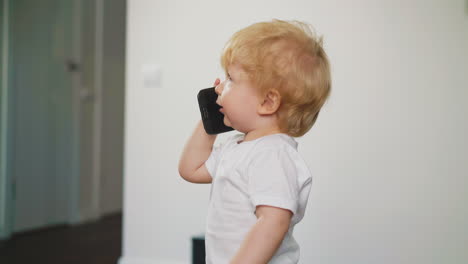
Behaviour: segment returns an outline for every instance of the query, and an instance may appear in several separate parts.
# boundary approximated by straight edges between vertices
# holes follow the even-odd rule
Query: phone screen
[[[197,97],[198,101],[203,124],[205,131],[209,134],[218,134],[230,131],[234,129],[225,125],[223,121],[224,115],[219,111],[221,107],[216,102],[218,96],[215,91],[214,87],[213,87],[200,90]]]

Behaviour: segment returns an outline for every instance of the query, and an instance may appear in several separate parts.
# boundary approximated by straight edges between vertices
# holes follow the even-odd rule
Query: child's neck
[[[244,138],[242,142],[250,141],[269,135],[281,133],[279,127],[275,126],[274,127],[260,128],[250,131],[246,133]]]

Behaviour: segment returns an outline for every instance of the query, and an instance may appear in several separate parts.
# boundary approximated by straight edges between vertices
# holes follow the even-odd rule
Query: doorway
[[[71,69],[67,68],[66,62],[71,57],[72,47],[72,6],[70,1],[50,0],[43,1],[25,0],[11,1],[11,48],[12,64],[13,108],[13,128],[14,132],[13,143],[13,183],[15,187],[14,233],[68,222],[71,203],[72,184],[73,140],[73,107]]]
[[[0,239],[14,232],[19,232],[61,224],[74,224],[97,219],[104,215],[120,211],[122,207],[123,122],[125,46],[125,0],[112,1],[104,0],[0,0],[1,6],[9,8],[2,10],[2,27],[1,35],[9,37],[7,41],[2,41],[2,76],[7,75],[9,81],[3,81],[0,91],[2,123],[0,131]],[[4,43],[10,43],[5,49]]]

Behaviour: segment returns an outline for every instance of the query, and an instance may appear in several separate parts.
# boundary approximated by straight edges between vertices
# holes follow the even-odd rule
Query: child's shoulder
[[[245,135],[243,134],[235,134],[227,136],[224,141],[221,145],[221,148],[226,149],[236,149],[240,146],[242,150],[251,153],[265,152],[277,150],[278,151],[282,151],[286,153],[297,153],[297,148],[298,144],[296,140],[292,137],[286,134],[279,133],[261,137],[254,140],[248,141],[243,142]]]
[[[268,135],[260,138],[256,140],[254,148],[258,151],[270,151],[275,150],[288,151],[296,152],[298,144],[294,138],[286,134],[271,134],[273,135]]]
[[[247,156],[248,161],[246,166],[249,168],[259,167],[270,171],[275,170],[292,172],[291,176],[294,175],[302,182],[306,182],[311,176],[307,164],[301,155],[297,150],[298,143],[294,138],[286,134],[276,134],[259,138]]]

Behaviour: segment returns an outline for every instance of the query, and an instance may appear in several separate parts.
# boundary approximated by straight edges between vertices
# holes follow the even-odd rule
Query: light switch
[[[161,86],[162,70],[160,65],[156,64],[145,64],[143,65],[142,66],[141,71],[143,82],[143,87],[148,88],[160,88]]]

